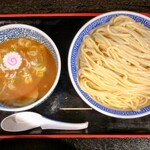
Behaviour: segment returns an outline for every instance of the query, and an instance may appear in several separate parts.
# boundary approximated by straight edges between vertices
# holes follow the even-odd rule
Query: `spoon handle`
[[[58,121],[47,119],[45,117],[41,126],[42,129],[51,129],[66,130],[79,130],[86,129],[88,126],[88,122],[82,123],[69,123]]]

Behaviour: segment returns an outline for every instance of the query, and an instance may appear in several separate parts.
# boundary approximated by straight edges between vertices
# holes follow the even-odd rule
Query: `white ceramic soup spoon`
[[[23,112],[15,113],[3,119],[1,123],[1,128],[6,131],[13,132],[25,131],[31,129],[35,128],[40,127],[43,129],[50,129],[67,130],[77,130],[86,129],[88,126],[88,122],[82,123],[67,123],[53,120],[46,118],[43,116],[37,113],[33,112],[25,111],[27,112]]]

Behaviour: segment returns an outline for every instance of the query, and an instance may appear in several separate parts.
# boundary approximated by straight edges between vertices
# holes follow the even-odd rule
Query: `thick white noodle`
[[[93,30],[90,34],[85,36],[82,43],[80,49],[78,67],[78,82],[83,91],[85,91],[88,95],[101,104],[107,107],[122,110],[138,110],[146,105],[149,105],[150,101],[150,30],[140,23],[136,22],[130,18],[126,16],[120,16],[112,18],[110,22]]]

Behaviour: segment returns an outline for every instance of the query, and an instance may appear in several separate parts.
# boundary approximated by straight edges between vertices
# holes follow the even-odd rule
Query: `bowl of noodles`
[[[8,25],[0,26],[0,110],[5,111],[24,111],[32,108],[39,105],[43,102],[51,95],[55,88],[58,82],[60,76],[61,66],[60,54],[55,44],[49,36],[38,28],[29,25],[21,24],[12,24]]]
[[[74,88],[83,101],[84,101],[91,107],[97,111],[101,113],[112,117],[119,118],[136,118],[144,116],[150,114],[150,45],[150,18],[144,15],[135,12],[125,11],[116,11],[112,12],[108,12],[94,18],[89,21],[78,31],[73,40],[70,47],[68,57],[68,65],[69,75]]]

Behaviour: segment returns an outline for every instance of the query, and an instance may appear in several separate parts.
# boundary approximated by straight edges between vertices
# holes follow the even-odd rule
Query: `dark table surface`
[[[45,0],[47,1],[41,0],[2,0],[0,6],[0,14],[32,13],[66,13],[87,12],[91,12],[100,13],[117,10],[127,10],[139,12],[143,12],[150,13],[150,0],[126,0],[122,1],[116,0],[64,0]],[[114,139],[110,138],[106,139],[79,139],[75,138],[77,139],[2,139],[0,143],[1,149],[23,149],[21,150],[28,149],[37,149],[35,150],[42,149],[58,149],[62,148],[72,150],[76,149],[79,150],[115,150],[149,150],[150,148],[150,139],[148,138],[132,138]]]
[[[2,0],[0,6],[0,13],[52,13],[77,12],[104,12],[118,10],[127,10],[141,12],[150,12],[150,1],[148,0],[45,0],[47,1],[41,0],[12,0],[14,1],[8,0]]]

